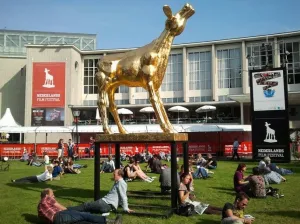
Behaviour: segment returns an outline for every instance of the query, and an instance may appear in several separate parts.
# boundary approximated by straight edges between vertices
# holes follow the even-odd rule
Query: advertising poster
[[[252,77],[253,95],[254,111],[264,111],[281,110],[285,110],[285,104],[284,83],[283,70],[277,70],[273,71],[252,72]]]
[[[32,124],[30,125],[35,126],[44,126],[45,124],[45,109],[32,109],[32,117],[31,121],[33,122],[31,122]]]
[[[33,70],[32,105],[33,108],[46,108],[65,107],[65,62],[48,62],[46,63],[33,63]]]
[[[251,98],[252,134],[252,141],[253,159],[260,160],[267,156],[268,156],[275,162],[290,162],[290,149],[289,126],[288,101],[288,97],[286,75],[286,68],[275,68],[270,70],[258,70],[250,72]]]
[[[64,122],[65,118],[64,108],[34,108],[36,109],[32,109],[32,126],[64,126]]]

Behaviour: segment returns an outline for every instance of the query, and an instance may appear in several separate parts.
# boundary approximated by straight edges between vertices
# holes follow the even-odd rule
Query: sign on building
[[[65,62],[46,62],[44,63],[33,63],[33,68],[32,107],[32,126],[64,126],[64,118],[65,96]]]
[[[250,71],[251,106],[252,111],[252,141],[253,159],[259,160],[268,155],[273,161],[282,162],[290,162],[289,132],[288,101],[287,82],[285,68],[275,68],[271,70],[254,70]]]

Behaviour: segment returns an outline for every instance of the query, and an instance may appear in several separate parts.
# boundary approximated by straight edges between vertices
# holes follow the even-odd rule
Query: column
[[[244,125],[244,113],[243,102],[240,102],[240,107],[241,121],[241,125]]]
[[[184,47],[182,51],[183,57],[183,96],[184,102],[189,102],[189,96],[188,94],[189,90],[189,75],[187,69],[187,60],[188,60],[187,56],[186,47]]]
[[[211,69],[212,83],[212,97],[214,101],[218,101],[218,91],[217,93],[218,87],[218,78],[216,68],[216,58],[215,49],[215,45],[213,44],[211,48],[211,67],[212,65]]]
[[[249,86],[249,77],[248,66],[246,56],[246,50],[245,41],[242,42],[241,53],[241,62],[242,64],[241,71],[240,71],[242,75],[242,84],[243,94],[245,94],[247,93],[247,89]]]

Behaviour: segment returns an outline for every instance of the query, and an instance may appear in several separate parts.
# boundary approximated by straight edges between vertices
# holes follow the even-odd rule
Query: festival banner
[[[25,149],[26,149],[28,153],[30,153],[34,151],[34,144],[0,144],[0,153],[1,157],[14,157],[12,158],[20,157],[22,156]]]
[[[275,162],[290,162],[290,149],[289,144],[290,140],[289,131],[288,95],[287,87],[286,68],[275,68],[270,70],[252,70],[250,73],[251,107],[252,123],[252,133],[253,155],[253,159],[260,160],[266,156],[268,156]]]
[[[32,88],[32,108],[46,108],[65,107],[65,62],[46,62],[44,63],[33,63],[33,72],[32,81],[33,79]]]

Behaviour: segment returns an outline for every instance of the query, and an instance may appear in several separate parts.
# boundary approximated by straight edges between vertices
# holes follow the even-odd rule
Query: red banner
[[[21,157],[23,154],[25,148],[29,154],[30,153],[33,151],[34,151],[34,144],[0,144],[0,155],[3,157]]]
[[[54,63],[50,62],[47,63],[33,63],[33,74],[32,81],[33,79],[32,90],[32,107],[35,108],[40,107],[45,108],[65,107],[65,62],[56,62]]]
[[[239,146],[238,153],[239,155],[244,156],[251,156],[252,154],[252,142],[241,142]],[[229,144],[225,144],[224,147],[224,156],[232,156],[232,152],[233,144],[231,143]]]

